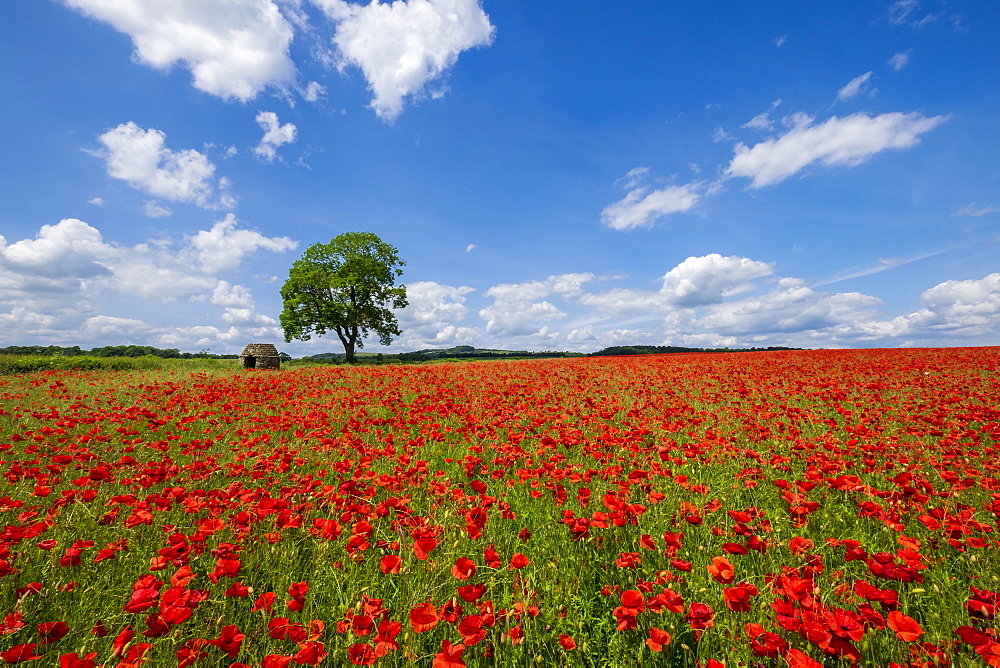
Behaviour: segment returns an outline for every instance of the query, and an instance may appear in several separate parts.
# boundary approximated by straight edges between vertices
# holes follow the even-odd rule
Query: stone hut
[[[280,369],[280,363],[279,354],[274,344],[251,343],[246,346],[239,358],[242,368],[247,369]]]

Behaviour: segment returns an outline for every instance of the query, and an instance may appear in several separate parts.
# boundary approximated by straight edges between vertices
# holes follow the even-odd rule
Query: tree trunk
[[[348,363],[354,363],[355,357],[355,346],[357,338],[357,332],[345,331],[338,327],[333,330],[336,332],[345,350],[345,361]]]

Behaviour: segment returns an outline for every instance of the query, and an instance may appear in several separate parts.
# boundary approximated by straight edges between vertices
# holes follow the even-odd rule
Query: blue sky
[[[1000,335],[1000,55],[994,45],[1000,8],[993,0],[727,3],[637,1],[560,3],[435,0],[359,3],[325,0],[6,0],[0,20],[0,345],[47,344],[93,346],[127,343],[235,353],[250,341],[274,342],[293,355],[340,349],[335,337],[281,344],[279,290],[292,262],[310,245],[349,231],[373,231],[401,251],[410,297],[393,351],[456,345],[588,351],[628,343],[705,346],[877,347],[999,345]]]

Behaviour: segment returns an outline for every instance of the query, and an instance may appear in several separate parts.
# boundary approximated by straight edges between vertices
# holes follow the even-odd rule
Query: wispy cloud
[[[979,206],[974,202],[970,202],[951,214],[951,217],[967,216],[980,217],[992,213],[1000,213],[1000,208],[993,206]]]
[[[921,4],[920,0],[898,0],[889,6],[888,11],[888,20],[891,25],[909,25],[917,27],[936,21],[940,18],[941,14],[932,12],[924,13],[921,9]]]
[[[774,124],[769,115],[782,103],[782,99],[778,98],[772,102],[768,110],[757,115],[749,121],[741,126],[743,128],[755,129],[765,131],[773,129]]]
[[[837,101],[844,101],[852,99],[860,94],[869,90],[869,85],[873,72],[869,71],[852,79],[852,80],[838,91],[837,96]]]
[[[972,244],[951,245],[945,248],[932,250],[901,258],[896,257],[878,258],[877,263],[866,267],[849,269],[831,278],[819,281],[813,284],[816,287],[829,285],[844,281],[871,275],[897,268],[915,262],[939,255]]]
[[[894,71],[899,71],[905,67],[909,62],[910,56],[913,50],[907,50],[907,51],[895,53],[888,61]]]

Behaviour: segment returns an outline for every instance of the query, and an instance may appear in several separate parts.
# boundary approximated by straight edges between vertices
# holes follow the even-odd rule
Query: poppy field
[[[0,378],[0,663],[68,668],[158,666],[793,666],[1000,666],[997,612],[1000,596],[1000,348],[968,348],[699,354],[371,367],[328,367],[275,371],[53,371]]]

